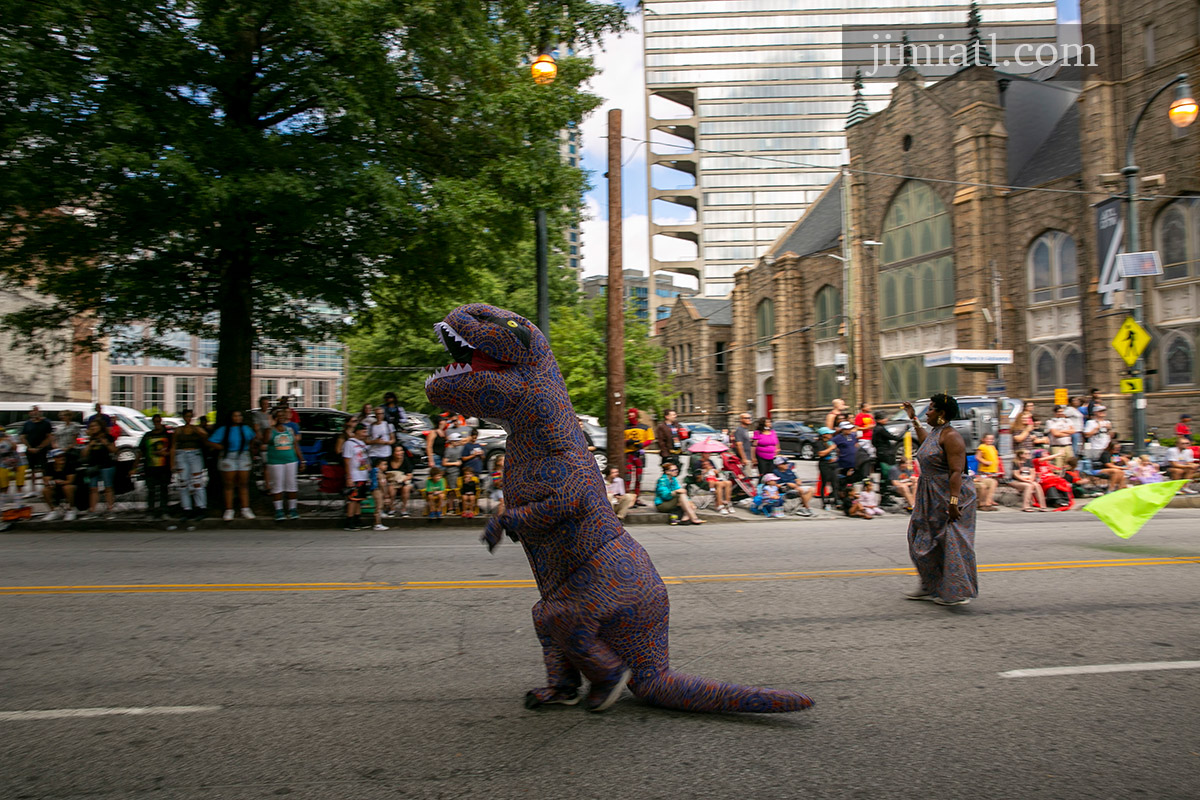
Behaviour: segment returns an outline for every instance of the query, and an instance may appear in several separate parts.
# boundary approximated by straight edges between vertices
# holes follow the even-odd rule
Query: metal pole
[[[549,290],[547,254],[548,246],[547,218],[545,209],[538,208],[535,212],[536,234],[537,301],[538,326],[549,343],[550,338],[549,319]]]
[[[1182,73],[1162,86],[1145,102],[1129,129],[1126,145],[1126,165],[1122,171],[1127,180],[1127,198],[1126,253],[1139,252],[1140,244],[1139,236],[1138,179],[1141,168],[1134,163],[1134,146],[1139,126],[1154,101],[1167,90],[1173,86],[1188,80],[1188,74]],[[1145,452],[1146,422],[1146,402],[1143,391],[1132,394],[1134,451],[1139,456]],[[1140,278],[1130,278],[1133,295],[1133,319],[1141,326],[1144,322],[1143,296]],[[1139,355],[1134,367],[1135,377],[1145,379],[1145,359]]]
[[[625,452],[625,418],[627,407],[625,395],[625,316],[623,266],[622,191],[621,169],[622,115],[621,109],[611,109],[608,113],[608,278],[606,292],[606,332],[607,354],[606,419],[609,465],[617,467],[623,477],[627,480]],[[655,275],[652,271],[650,278],[653,285]]]

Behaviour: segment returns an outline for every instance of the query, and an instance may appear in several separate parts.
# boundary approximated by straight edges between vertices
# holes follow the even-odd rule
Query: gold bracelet
[[[959,499],[959,498],[955,496],[950,496],[949,501],[950,505],[958,505]]]

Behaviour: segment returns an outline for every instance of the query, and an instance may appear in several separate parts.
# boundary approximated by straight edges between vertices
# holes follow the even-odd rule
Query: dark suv
[[[343,429],[345,423],[352,415],[346,412],[328,408],[296,408],[300,418],[301,436],[301,447],[306,463],[306,472],[320,472],[321,465],[334,462],[341,456],[333,452],[335,441]],[[424,438],[401,431],[396,431],[397,443],[404,445],[415,468],[421,469],[427,466]]]

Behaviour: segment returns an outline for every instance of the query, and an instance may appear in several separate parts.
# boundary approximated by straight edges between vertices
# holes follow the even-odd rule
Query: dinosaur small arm
[[[482,539],[492,551],[508,531],[520,542],[530,562],[542,600],[533,606],[533,619],[548,674],[548,685],[528,692],[525,706],[578,703],[583,676],[591,683],[584,705],[597,712],[611,706],[626,685],[637,697],[653,705],[691,711],[730,712],[786,712],[810,708],[814,701],[799,692],[737,685],[676,672],[668,667],[668,591],[643,548],[625,531],[608,501],[602,476],[588,450],[559,369],[545,336],[524,318],[491,305],[471,304],[454,309],[434,330],[454,362],[426,379],[426,393],[432,404],[461,414],[504,421],[509,429],[504,470],[505,512],[489,519]]]

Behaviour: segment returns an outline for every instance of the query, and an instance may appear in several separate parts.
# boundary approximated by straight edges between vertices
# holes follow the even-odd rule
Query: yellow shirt
[[[996,474],[998,471],[998,452],[994,446],[985,444],[980,444],[977,449],[976,455],[978,466],[978,472],[982,474]],[[985,460],[989,461],[992,466],[985,466],[983,462]]]
[[[632,453],[641,449],[645,442],[653,440],[653,434],[648,428],[641,426],[636,426],[625,429],[624,433],[627,444],[625,449],[627,453]],[[631,444],[635,442],[638,444]]]

